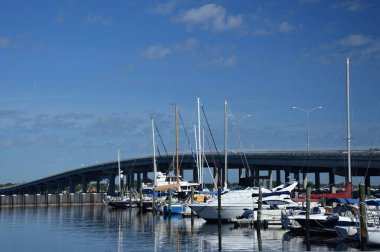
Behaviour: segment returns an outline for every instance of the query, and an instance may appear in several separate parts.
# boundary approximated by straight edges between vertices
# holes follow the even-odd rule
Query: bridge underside
[[[252,178],[248,180],[257,185],[264,182],[270,187],[277,184],[291,181],[291,178],[300,182],[300,188],[305,187],[310,178],[314,176],[315,187],[320,189],[321,181],[321,174],[327,173],[328,185],[332,186],[336,184],[335,176],[342,176],[338,183],[347,178],[347,154],[341,151],[331,152],[280,152],[248,153],[228,153],[228,170],[237,169],[239,174],[239,178]],[[118,172],[117,161],[85,167],[26,183],[7,188],[0,189],[0,194],[35,194],[72,192],[98,192],[105,191],[112,196],[119,187],[115,182]],[[150,181],[148,174],[153,171],[152,157],[121,160],[121,169],[124,175],[122,182],[122,187],[128,189],[140,187],[141,183]],[[380,152],[356,151],[351,154],[352,160],[352,176],[362,177],[367,187],[371,185],[371,177],[380,175]],[[206,159],[214,174],[221,174],[220,181],[222,185],[225,178],[223,171],[224,165],[224,157],[219,156],[215,153],[205,153]],[[191,170],[192,178],[184,178],[188,181],[197,178],[197,170],[193,156],[187,152],[179,156],[181,173],[182,176],[185,170]],[[173,156],[157,157],[157,166],[159,171],[166,172],[173,166]]]

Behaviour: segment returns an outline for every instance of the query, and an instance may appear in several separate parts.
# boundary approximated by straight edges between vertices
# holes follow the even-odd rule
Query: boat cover
[[[367,205],[376,206],[380,206],[380,201],[378,200],[367,200],[366,203]]]
[[[327,202],[335,202],[345,204],[358,204],[359,202],[359,200],[358,199],[354,199],[340,198],[326,198]]]

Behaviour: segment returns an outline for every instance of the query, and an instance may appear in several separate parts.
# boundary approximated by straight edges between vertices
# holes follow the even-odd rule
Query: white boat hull
[[[367,241],[368,245],[371,245],[380,246],[380,226],[375,226],[373,227],[367,227]]]
[[[192,210],[198,214],[198,216],[206,220],[207,221],[218,221],[218,206],[213,205],[213,206],[206,204],[193,204],[189,206]],[[246,205],[233,205],[225,206],[225,205],[221,207],[221,220],[224,222],[228,222],[233,220],[242,215],[245,211]]]

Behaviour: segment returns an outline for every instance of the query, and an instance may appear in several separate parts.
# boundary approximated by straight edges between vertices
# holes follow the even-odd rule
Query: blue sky
[[[0,1],[0,183],[27,181],[88,165],[117,159],[116,148],[120,146],[122,158],[151,155],[150,115],[154,115],[161,135],[169,152],[173,152],[174,141],[174,103],[178,106],[194,148],[192,128],[196,118],[196,98],[200,97],[219,149],[223,146],[223,105],[226,98],[230,104],[229,131],[229,149],[239,149],[236,128],[240,128],[243,148],[253,150],[306,150],[306,114],[292,106],[309,109],[320,105],[324,108],[310,112],[310,150],[345,149],[346,120],[345,103],[345,57],[350,56],[351,65],[352,147],[358,149],[379,147],[380,105],[379,99],[380,87],[380,2],[359,0],[323,1],[316,0],[282,1],[134,1]],[[180,151],[190,151],[184,131],[180,129]]]

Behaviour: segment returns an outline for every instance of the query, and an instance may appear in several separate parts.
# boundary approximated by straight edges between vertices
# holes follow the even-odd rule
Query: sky
[[[380,1],[353,0],[327,1],[322,0],[266,1],[251,0],[215,1],[190,1],[186,0],[152,1],[123,0],[107,1],[66,0],[58,1],[0,1],[0,184],[8,182],[20,183],[93,164],[116,160],[119,147],[122,159],[152,155],[152,140],[151,119],[153,115],[164,146],[156,135],[159,153],[174,152],[175,140],[174,103],[178,108],[184,123],[180,123],[179,138],[180,152],[187,152],[195,148],[193,125],[197,118],[197,97],[201,101],[211,132],[202,114],[202,125],[205,129],[205,151],[213,150],[212,135],[219,151],[223,151],[224,117],[224,101],[228,100],[228,149],[254,151],[305,150],[307,145],[307,129],[309,129],[309,150],[341,150],[346,148],[346,57],[350,57],[351,105],[351,121],[352,149],[380,148],[380,125]],[[309,112],[308,125],[305,111],[320,107]],[[292,109],[293,105],[302,109]]]

